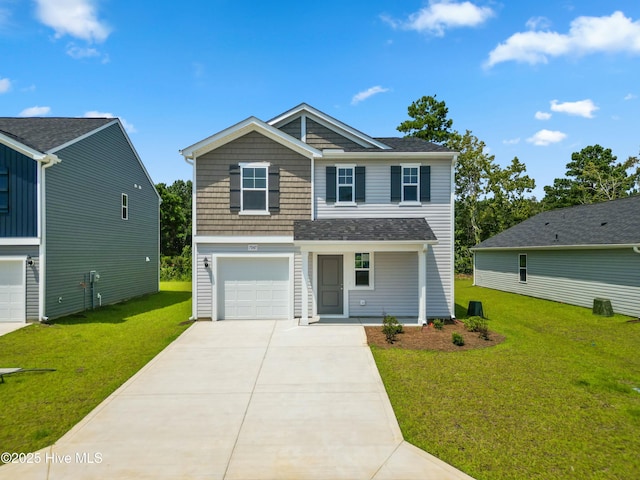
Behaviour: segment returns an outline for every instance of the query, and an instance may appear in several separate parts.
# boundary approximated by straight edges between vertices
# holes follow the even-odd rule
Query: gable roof
[[[279,115],[267,122],[277,128],[281,127],[299,117],[304,116],[309,117],[318,123],[325,126],[360,145],[364,148],[368,148],[389,149],[387,145],[344,123],[305,103],[301,104]]]
[[[437,238],[424,218],[343,218],[337,219],[301,220],[294,221],[294,241],[327,241],[331,242],[342,241],[352,242],[357,241],[387,241],[425,243],[435,243]]]
[[[30,117],[22,118],[0,117],[0,132],[17,141],[40,152],[46,152],[63,145],[108,124],[117,120],[113,118],[74,118],[52,117]]]
[[[255,131],[307,157],[319,157],[322,155],[320,151],[268,124],[253,116],[204,139],[179,151],[186,158],[193,159],[230,142],[251,132]]]
[[[636,245],[640,244],[640,195],[600,203],[570,207],[543,212],[522,222],[517,225],[478,244],[472,250],[493,249],[552,247],[609,246]]]

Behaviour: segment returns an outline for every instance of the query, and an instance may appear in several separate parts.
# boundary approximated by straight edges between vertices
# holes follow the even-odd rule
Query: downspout
[[[189,320],[193,321],[197,319],[196,309],[197,301],[197,248],[195,240],[196,234],[196,174],[195,169],[196,155],[192,154],[192,159],[183,154],[184,161],[192,166],[192,217],[191,221],[192,231],[192,257],[191,261],[192,265],[192,314]]]
[[[633,251],[636,253],[640,254],[640,245],[637,245],[633,247]]]
[[[41,193],[40,204],[41,208],[40,225],[40,248],[39,263],[40,271],[39,294],[39,311],[38,316],[41,322],[47,322],[49,318],[45,316],[46,286],[46,252],[47,248],[46,235],[46,180],[45,169],[62,162],[55,154],[49,154],[43,159],[47,162],[42,162],[41,189]]]

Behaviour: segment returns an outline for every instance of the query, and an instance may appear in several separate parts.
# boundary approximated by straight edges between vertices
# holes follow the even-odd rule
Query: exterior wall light
[[[207,268],[209,267],[209,261],[207,257],[205,257],[204,260],[204,267]]]

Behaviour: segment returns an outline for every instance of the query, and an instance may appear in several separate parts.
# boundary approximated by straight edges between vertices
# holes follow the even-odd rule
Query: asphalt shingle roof
[[[420,242],[438,240],[424,218],[355,218],[353,219],[335,219],[301,220],[294,222],[294,240],[305,241],[414,241]]]
[[[0,133],[7,135],[25,145],[44,153],[79,137],[113,121],[113,118],[77,118],[55,117],[30,117],[24,118],[0,117]]]
[[[454,151],[440,145],[414,137],[380,137],[374,139],[392,148],[390,150],[386,150],[361,147],[352,147],[343,149],[346,152],[386,152],[390,151],[405,152],[430,152],[453,153]]]
[[[543,212],[478,244],[475,249],[489,248],[536,247],[586,245],[619,245],[640,244],[640,195],[594,204],[583,205]]]

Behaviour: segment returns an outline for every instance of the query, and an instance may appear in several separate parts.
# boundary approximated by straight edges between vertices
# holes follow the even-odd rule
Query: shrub
[[[383,319],[383,324],[382,331],[385,335],[387,342],[392,344],[396,339],[396,335],[402,332],[402,325],[398,322],[396,317],[389,315],[385,315]]]
[[[440,319],[434,319],[432,324],[433,324],[434,327],[439,330],[442,330],[444,325],[444,320]]]
[[[464,339],[459,333],[455,332],[453,332],[452,335],[452,343],[458,346],[462,346],[465,344]]]
[[[465,325],[465,329],[471,332],[478,332],[479,336],[487,341],[489,338],[489,333],[487,320],[481,317],[477,316],[473,316],[464,320]]]
[[[191,264],[191,248],[188,246],[183,249],[182,255],[178,256],[161,256],[160,275],[160,279],[163,281],[190,281],[192,269]]]

